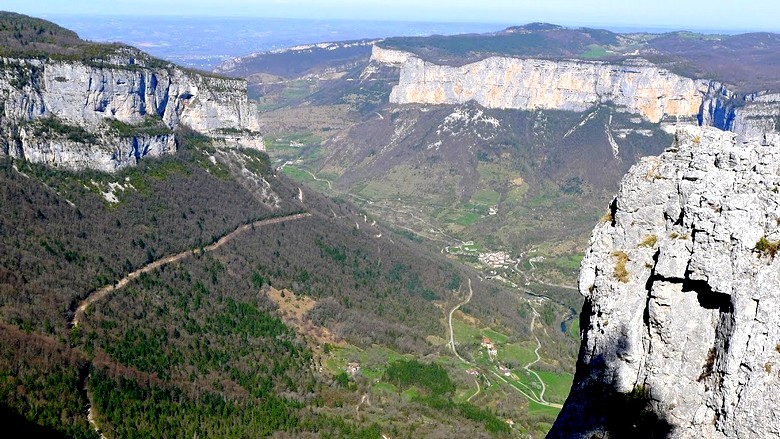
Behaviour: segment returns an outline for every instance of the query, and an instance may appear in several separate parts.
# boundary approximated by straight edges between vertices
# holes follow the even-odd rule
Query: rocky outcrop
[[[393,103],[455,104],[473,100],[489,108],[510,108],[527,110],[552,109],[584,111],[600,103],[611,102],[640,114],[653,123],[666,118],[694,118],[698,115],[703,96],[709,88],[709,82],[682,77],[644,62],[622,65],[614,65],[601,62],[565,61],[495,57],[458,67],[432,64],[411,56],[402,64],[399,85],[393,89],[390,99]]]
[[[399,50],[383,48],[375,44],[372,46],[371,60],[378,63],[395,67],[401,67],[411,58],[416,58],[414,55],[408,52]]]
[[[730,91],[723,86],[708,93],[702,107],[700,124],[735,132],[740,139],[746,139],[759,137],[769,132],[776,131],[780,128],[780,94],[761,92],[740,96]]]
[[[780,94],[757,93],[738,96],[721,83],[704,79],[696,80],[675,74],[641,59],[631,60],[618,64],[595,61],[526,59],[506,57],[491,57],[477,62],[459,66],[440,65],[424,61],[412,53],[375,46],[371,58],[372,63],[400,68],[399,83],[393,88],[390,98],[391,103],[458,104],[473,100],[488,108],[532,110],[539,109],[551,109],[573,111],[585,111],[601,103],[611,103],[642,116],[651,122],[670,121],[712,126],[737,133],[740,139],[755,138],[778,129],[780,113]]]
[[[128,138],[108,135],[97,136],[86,141],[73,140],[65,136],[52,137],[48,136],[44,137],[38,135],[31,129],[24,127],[19,130],[18,139],[13,146],[6,153],[15,158],[23,158],[28,161],[71,170],[93,169],[107,172],[111,172],[129,166],[137,164],[142,157],[158,157],[175,153],[177,146],[173,134],[155,135],[139,135]]]
[[[246,98],[246,81],[212,76],[181,69],[170,64],[150,59],[143,54],[129,48],[107,59],[89,62],[64,60],[0,58],[0,141],[8,154],[73,169],[92,168],[109,171],[128,165],[141,156],[165,154],[175,151],[172,135],[111,137],[105,127],[107,121],[114,120],[130,125],[139,125],[152,118],[159,121],[170,130],[184,124],[204,134],[224,139],[223,144],[264,149],[258,132],[256,109]],[[25,125],[42,118],[54,118],[65,125],[79,127],[100,137],[100,142],[81,142],[53,136],[49,142],[32,136]]]
[[[772,135],[745,143],[736,142],[735,134],[710,128],[685,127],[678,132],[674,144],[659,157],[645,158],[626,175],[610,211],[595,229],[580,270],[579,289],[586,299],[581,316],[582,342],[572,391],[548,438],[651,437],[696,438],[778,437],[780,393],[772,391],[780,382],[780,260],[776,254],[780,246],[780,136]]]

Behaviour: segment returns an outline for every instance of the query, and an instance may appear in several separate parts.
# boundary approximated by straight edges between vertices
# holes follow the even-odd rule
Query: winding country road
[[[509,381],[495,371],[489,370],[493,375],[516,390],[531,401],[541,405],[560,409],[563,405],[548,402],[544,398],[544,394],[546,390],[546,386],[544,382],[538,374],[529,368],[540,361],[539,349],[541,348],[540,340],[534,335],[537,345],[535,351],[536,359],[522,367],[527,371],[535,376],[541,385],[541,391],[538,398],[529,387],[517,380],[519,384],[529,388],[530,393],[520,389],[516,384]],[[471,365],[471,363],[459,355],[456,349],[452,319],[454,312],[471,300],[473,293],[471,283],[471,279],[468,279],[469,293],[467,298],[463,301],[459,303],[449,312],[448,319],[450,337],[449,346],[455,356],[462,362]],[[478,381],[475,379],[477,386],[477,391],[466,400],[470,401],[480,393],[481,389]],[[534,308],[531,324],[531,331],[533,335],[534,320],[539,315]]]
[[[329,190],[332,190],[332,185],[330,180],[320,178],[313,173],[305,169],[301,168],[302,170],[308,174],[316,181],[320,181],[325,182],[328,186]]]
[[[312,215],[309,213],[300,213],[281,217],[260,220],[252,223],[241,225],[231,232],[208,246],[202,248],[197,248],[184,251],[177,254],[167,256],[152,262],[130,273],[112,285],[107,285],[96,290],[91,293],[83,300],[79,304],[70,323],[70,327],[77,327],[80,321],[84,318],[87,308],[91,305],[107,296],[114,291],[124,287],[132,280],[143,274],[170,263],[178,261],[189,256],[198,254],[202,252],[210,252],[220,247],[234,238],[238,235],[256,227],[264,226],[302,219]]]
[[[473,293],[471,284],[471,280],[469,277],[468,281],[469,293],[467,298],[462,302],[456,305],[449,313],[449,318],[448,318],[450,334],[450,347],[454,354],[459,359],[464,363],[470,364],[469,362],[462,358],[457,352],[455,345],[454,332],[452,323],[452,319],[454,312],[458,310],[462,306],[466,304],[471,300]]]
[[[539,403],[553,407],[562,408],[562,405],[547,402],[544,398],[544,394],[546,390],[546,385],[537,372],[536,372],[529,368],[541,360],[539,353],[541,347],[541,343],[537,336],[534,334],[537,346],[534,352],[537,358],[534,361],[530,362],[523,367],[528,373],[534,375],[538,381],[541,385],[541,390],[538,397]],[[533,330],[535,319],[539,315],[536,310],[532,306],[533,314],[531,324],[531,330],[533,335]]]
[[[477,386],[477,391],[467,399],[467,402],[471,402],[472,399],[477,396],[481,392],[481,388],[478,380],[476,379],[478,378],[474,378],[475,383]]]

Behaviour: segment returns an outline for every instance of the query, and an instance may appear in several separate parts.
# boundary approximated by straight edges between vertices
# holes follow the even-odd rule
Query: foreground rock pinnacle
[[[734,134],[711,128],[685,127],[677,132],[675,142],[659,157],[644,158],[624,177],[618,194],[592,236],[580,271],[579,290],[586,298],[581,317],[582,340],[573,389],[548,438],[621,438],[625,437],[718,438],[759,438],[780,436],[780,288],[780,200],[780,137],[774,135],[739,144]]]

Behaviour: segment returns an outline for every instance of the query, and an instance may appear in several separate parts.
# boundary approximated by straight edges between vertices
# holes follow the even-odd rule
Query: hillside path
[[[332,190],[332,185],[330,180],[319,178],[318,176],[311,172],[305,169],[301,169],[305,172],[311,176],[315,181],[319,181],[326,182],[327,186],[328,186],[329,190]]]
[[[537,344],[537,346],[534,352],[536,359],[523,366],[524,369],[530,374],[534,375],[542,387],[538,398],[538,403],[562,409],[562,405],[550,403],[544,399],[544,394],[546,390],[546,386],[544,382],[537,372],[529,368],[541,360],[541,357],[539,351],[542,345],[538,337],[533,333],[535,318],[540,315],[536,311],[532,306],[533,314],[531,324],[531,330]]]
[[[467,298],[462,302],[456,305],[449,313],[448,321],[449,325],[450,339],[450,347],[457,358],[461,360],[464,364],[469,362],[460,356],[457,351],[455,345],[454,332],[452,323],[452,319],[454,312],[458,310],[462,306],[466,304],[471,300],[473,293],[471,284],[471,280],[469,277],[468,281],[469,293]]]
[[[252,223],[242,225],[213,243],[205,247],[192,249],[188,250],[156,260],[128,274],[114,284],[104,286],[92,292],[83,300],[80,303],[76,310],[70,326],[77,327],[80,321],[84,318],[86,310],[89,306],[109,295],[112,292],[125,286],[132,280],[143,274],[170,263],[178,261],[192,255],[196,255],[202,252],[210,252],[220,247],[240,234],[245,232],[253,228],[297,220],[311,216],[311,213],[299,213],[280,217],[267,219],[256,221]]]

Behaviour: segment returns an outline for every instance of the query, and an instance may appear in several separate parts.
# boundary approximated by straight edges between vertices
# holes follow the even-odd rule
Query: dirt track
[[[296,220],[311,216],[311,213],[300,213],[282,217],[267,219],[258,221],[240,226],[215,242],[205,247],[187,250],[177,254],[167,256],[152,262],[128,274],[114,284],[104,286],[90,293],[79,305],[76,310],[70,326],[77,327],[79,323],[83,318],[88,307],[98,301],[105,297],[115,290],[122,288],[127,285],[130,281],[145,273],[149,272],[163,265],[178,261],[191,255],[199,254],[201,251],[208,252],[215,250],[238,235],[254,228]]]

